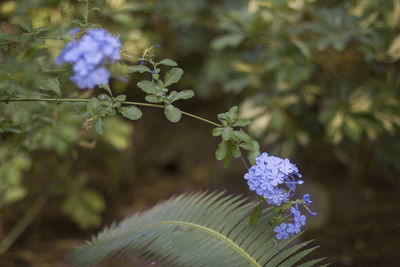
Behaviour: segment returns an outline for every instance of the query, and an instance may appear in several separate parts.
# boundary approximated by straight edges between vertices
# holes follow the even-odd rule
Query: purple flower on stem
[[[299,228],[301,228],[301,224],[299,223],[294,223],[296,224],[289,223],[288,226],[287,231],[290,235],[294,235],[300,233],[301,229]]]
[[[299,212],[295,214],[294,215],[294,219],[296,223],[299,223],[304,226],[306,223],[306,217],[305,215],[301,215],[301,213]]]
[[[285,223],[281,223],[280,226],[276,226],[274,229],[274,231],[276,234],[277,232],[276,237],[278,240],[284,239],[286,239],[290,236],[289,235],[286,231],[287,224]]]
[[[249,169],[249,172],[243,176],[247,180],[251,190],[267,199],[268,203],[278,206],[280,206],[282,202],[286,203],[293,194],[297,183],[301,185],[302,181],[295,181],[295,176],[300,177],[297,167],[288,160],[273,156],[269,156],[267,153],[263,153],[256,158],[256,164]]]
[[[82,89],[87,88],[91,88],[98,85],[107,83],[111,75],[105,67],[109,63],[113,63],[120,59],[121,42],[118,37],[115,37],[107,32],[103,29],[90,29],[78,40],[73,40],[66,45],[56,60],[56,62],[59,66],[65,62],[73,65],[74,75],[70,79],[76,83],[78,87]],[[74,29],[71,33],[72,36],[77,33],[80,29]]]
[[[303,196],[304,202],[306,205],[310,205],[312,202],[310,199],[310,195],[308,194],[304,194]]]
[[[275,227],[276,239],[279,240],[288,238],[289,234],[294,235],[300,233],[301,229],[306,223],[306,216],[301,214],[299,210],[298,204],[302,204],[312,215],[317,215],[307,207],[311,204],[310,195],[306,193],[303,197],[303,200],[299,199],[290,201],[288,200],[295,195],[296,186],[305,183],[300,178],[302,177],[295,164],[292,164],[289,160],[273,156],[269,156],[267,153],[263,153],[256,158],[256,164],[250,167],[248,172],[244,176],[245,181],[246,179],[250,190],[255,192],[266,200],[269,204],[282,207],[280,217],[290,206],[290,211],[293,215],[292,219],[288,219],[289,223],[284,222],[280,219],[281,224]],[[290,216],[283,216],[279,218],[285,218]],[[281,203],[287,203],[284,205]]]

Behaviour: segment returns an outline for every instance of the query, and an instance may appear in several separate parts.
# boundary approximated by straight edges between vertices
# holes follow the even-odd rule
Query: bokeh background
[[[174,59],[186,73],[175,89],[194,89],[196,97],[178,106],[184,110],[216,121],[216,114],[227,111],[232,105],[239,105],[242,118],[252,118],[254,122],[248,130],[261,144],[262,150],[276,156],[287,157],[298,166],[304,178],[303,193],[310,193],[314,201],[311,207],[320,214],[309,219],[304,239],[312,239],[321,246],[313,255],[327,256],[334,266],[400,266],[400,134],[400,75],[400,0],[234,0],[92,0],[90,4],[89,22],[100,25],[123,40],[125,53],[132,56],[131,61],[136,64],[144,48],[161,43],[161,48],[154,51],[156,57]],[[92,129],[86,130],[70,108],[59,105],[40,103],[5,104],[0,103],[0,178],[2,205],[0,240],[12,237],[16,240],[0,260],[4,266],[65,266],[63,258],[69,249],[98,231],[101,227],[152,205],[175,194],[201,190],[223,190],[252,197],[243,178],[245,170],[239,160],[234,160],[226,170],[215,158],[214,153],[219,140],[211,136],[211,126],[185,116],[179,124],[172,124],[164,118],[161,110],[144,108],[142,120],[133,122],[119,118],[111,118],[106,121],[104,136],[98,136]],[[52,73],[48,67],[62,48],[63,42],[41,34],[41,27],[49,27],[53,32],[76,28],[82,3],[74,1],[40,0],[0,2],[0,38],[5,33],[21,34],[28,20],[33,31],[8,52],[0,52],[0,89],[13,88],[19,93],[29,94],[29,88],[36,86],[41,72]],[[144,96],[135,84],[142,79],[141,74],[133,74],[128,83],[116,79],[111,82],[113,92],[127,94],[130,101],[142,101]],[[64,96],[91,95],[97,92],[79,92],[66,75],[59,77]],[[9,71],[17,78],[9,79]]]

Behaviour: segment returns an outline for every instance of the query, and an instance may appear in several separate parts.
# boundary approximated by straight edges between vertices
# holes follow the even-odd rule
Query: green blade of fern
[[[287,266],[291,266],[298,262],[304,257],[319,247],[317,246],[310,248],[300,252],[296,254],[285,260],[282,264],[282,265]]]
[[[90,265],[115,255],[136,255],[140,258],[150,260],[162,265],[181,266],[262,266],[276,254],[276,249],[273,245],[273,229],[268,223],[272,216],[266,208],[266,213],[254,227],[248,226],[248,216],[258,203],[254,202],[246,203],[246,200],[236,196],[226,196],[224,192],[220,193],[203,193],[185,194],[157,204],[149,210],[135,215],[103,230],[86,245],[76,249],[72,252],[70,257],[76,263],[83,265]],[[287,256],[280,259],[278,263],[284,260],[297,260],[293,257],[287,258],[297,250],[292,251],[289,247]],[[280,242],[283,248],[295,238]]]
[[[311,267],[322,261],[326,259],[327,258],[320,258],[318,259],[312,260],[302,264],[298,265],[298,267]]]
[[[313,241],[306,241],[308,242],[301,243],[291,247],[283,251],[278,254],[269,262],[268,262],[266,266],[276,266],[282,262],[282,261],[301,248]],[[292,263],[292,265],[288,264],[283,266],[291,266],[296,262],[302,258],[297,259],[296,261]],[[294,255],[297,257],[301,253]]]

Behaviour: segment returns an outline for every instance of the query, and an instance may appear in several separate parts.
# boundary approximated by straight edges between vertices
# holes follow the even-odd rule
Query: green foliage
[[[78,223],[81,228],[86,228],[94,226],[98,226],[101,222],[101,218],[100,213],[104,210],[105,206],[105,202],[103,197],[97,192],[93,190],[87,189],[85,187],[87,180],[85,176],[81,175],[76,177],[70,188],[71,192],[65,199],[62,204],[62,208],[64,212],[71,215],[74,220]]]
[[[187,85],[195,88],[198,95],[211,98],[218,96],[218,89],[238,95],[236,104],[241,107],[241,117],[254,120],[248,132],[259,138],[270,153],[287,156],[299,151],[300,147],[310,145],[315,149],[314,154],[323,153],[331,160],[337,160],[348,168],[365,165],[361,156],[354,159],[354,152],[362,145],[368,152],[369,164],[375,171],[369,176],[388,178],[382,176],[382,167],[392,179],[396,179],[395,165],[390,158],[400,157],[398,151],[387,155],[385,145],[388,139],[394,144],[399,137],[400,115],[399,80],[397,73],[400,56],[400,40],[397,33],[400,27],[400,11],[398,1],[328,1],[324,0],[310,1],[289,0],[285,1],[259,0],[211,3],[207,1],[188,4],[183,0],[157,1],[156,7],[169,27],[158,34],[161,39],[177,29],[186,34],[176,34],[174,42],[169,48],[178,62],[186,62],[185,74],[192,77],[200,77]],[[377,157],[376,151],[380,151],[386,157]]]
[[[272,216],[266,208],[258,223],[251,227],[248,223],[247,216],[258,204],[236,196],[224,196],[224,193],[206,193],[202,192],[177,196],[158,204],[149,210],[142,213],[138,213],[117,224],[103,230],[86,245],[76,249],[70,256],[73,262],[82,265],[90,265],[116,255],[126,255],[134,253],[140,258],[167,266],[266,266],[291,266],[296,264],[305,256],[317,247],[305,249],[303,248],[311,242],[304,242],[291,246],[296,236],[279,242],[279,254],[271,236],[273,229],[268,223]],[[308,263],[310,267],[324,259],[319,259]]]
[[[137,120],[141,118],[142,117],[142,113],[140,109],[134,106],[130,106],[128,107],[123,107],[119,108],[119,112],[126,118],[130,119],[131,120]]]
[[[238,107],[234,105],[228,112],[219,114],[218,118],[221,123],[221,127],[217,127],[212,130],[212,136],[221,136],[222,140],[218,147],[216,151],[216,158],[219,160],[224,160],[224,167],[227,167],[231,163],[232,156],[239,159],[242,155],[240,148],[247,150],[248,159],[251,164],[255,164],[255,159],[260,153],[260,147],[257,141],[252,139],[248,134],[241,129],[239,130],[235,130],[234,127],[244,127],[250,125],[251,120],[238,118]]]

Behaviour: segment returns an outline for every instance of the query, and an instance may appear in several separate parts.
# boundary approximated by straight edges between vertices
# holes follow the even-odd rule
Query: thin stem
[[[39,197],[36,201],[28,210],[22,218],[18,222],[11,231],[4,239],[0,244],[0,255],[4,254],[15,242],[19,237],[26,229],[29,226],[39,213],[44,207],[47,201],[47,198],[43,197]]]
[[[73,103],[71,102],[79,103],[83,103],[88,102],[91,100],[89,99],[80,99],[48,98],[9,98],[11,99],[0,100],[0,104],[2,102],[17,102],[38,101],[52,102],[63,103]],[[128,105],[132,105],[150,107],[160,108],[164,108],[165,106],[164,105],[160,105],[147,103],[139,102],[125,101],[121,104]],[[181,111],[183,115],[185,115],[202,121],[217,127],[221,127],[221,125],[196,115],[183,111]]]
[[[84,21],[85,27],[88,23],[88,21],[89,9],[88,11],[89,0],[85,0],[84,3]]]
[[[247,169],[248,171],[249,169],[249,168],[245,160],[241,154],[241,157],[240,157],[243,163]]]
[[[219,124],[211,121],[195,115],[182,111],[182,115],[183,114],[187,116],[192,117],[205,122],[217,127],[223,127]]]

